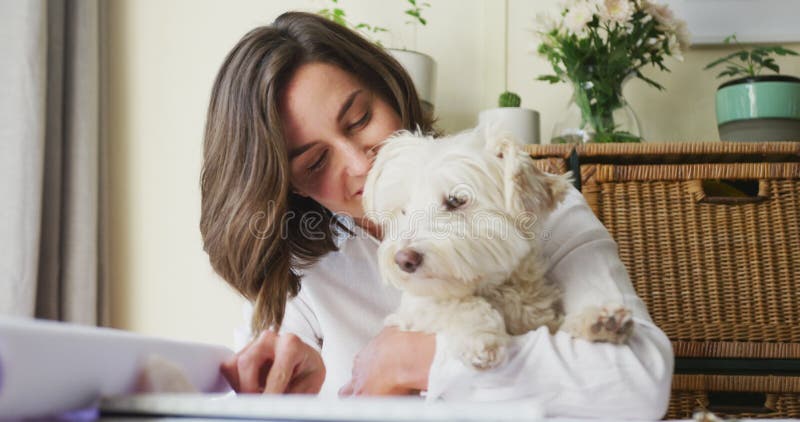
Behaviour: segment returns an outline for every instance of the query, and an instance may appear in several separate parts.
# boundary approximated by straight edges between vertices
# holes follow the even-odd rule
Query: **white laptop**
[[[101,418],[110,420],[171,417],[185,421],[189,418],[214,419],[309,421],[531,421],[543,418],[542,407],[533,401],[483,403],[426,402],[421,398],[377,398],[327,399],[314,396],[290,396],[234,395],[218,371],[219,364],[233,352],[223,347],[155,338],[117,330],[38,320],[0,317],[0,420],[48,417],[78,410],[99,408]],[[133,395],[142,363],[154,354],[181,367],[192,385],[204,394],[153,394]]]
[[[541,406],[533,401],[517,401],[486,403],[448,402],[443,401],[427,402],[420,397],[362,398],[336,399],[294,395],[284,396],[262,395],[160,394],[148,394],[104,399],[100,405],[101,417],[115,419],[128,417],[191,418],[254,420],[307,421],[380,421],[392,422],[411,421],[481,421],[535,421],[543,419],[544,413]]]

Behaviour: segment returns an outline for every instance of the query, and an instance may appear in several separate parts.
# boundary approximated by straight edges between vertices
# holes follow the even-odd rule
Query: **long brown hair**
[[[282,90],[297,68],[308,62],[326,62],[352,73],[364,84],[386,100],[400,116],[404,128],[432,131],[432,117],[424,113],[412,82],[400,64],[382,49],[349,29],[313,14],[289,11],[281,15],[271,25],[255,28],[244,36],[227,56],[218,73],[212,89],[205,130],[203,167],[201,174],[201,213],[200,230],[212,267],[228,283],[254,305],[252,326],[254,334],[271,326],[279,327],[283,318],[286,300],[300,292],[299,269],[313,263],[326,253],[336,250],[334,239],[342,229],[329,211],[312,199],[293,194],[290,187],[290,174],[278,103]],[[301,233],[299,217],[314,212],[323,238],[311,239]]]

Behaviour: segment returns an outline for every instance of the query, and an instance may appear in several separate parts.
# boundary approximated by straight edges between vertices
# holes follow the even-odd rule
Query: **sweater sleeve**
[[[580,193],[573,189],[562,204],[543,222],[539,236],[543,256],[548,267],[545,277],[562,287],[565,312],[575,312],[588,305],[621,304],[632,310],[635,326],[632,336],[625,345],[596,343],[574,338],[562,331],[552,335],[543,327],[512,339],[506,361],[491,370],[480,371],[466,366],[446,353],[447,345],[444,336],[437,336],[437,352],[430,370],[428,399],[488,401],[522,399],[534,399],[542,403],[548,416],[652,419],[661,419],[667,408],[674,362],[671,345],[664,333],[653,324],[642,301],[637,297],[617,250],[617,245],[588,206]]]
[[[322,341],[322,336],[319,322],[307,299],[302,293],[293,298],[288,300],[286,306],[283,321],[279,333],[291,333],[295,335],[305,343],[314,348],[319,352],[321,351]],[[255,337],[251,330],[250,323],[253,312],[253,304],[249,301],[244,303],[243,308],[243,325],[237,328],[234,333],[234,346],[236,350],[241,350]]]
[[[323,338],[319,322],[308,300],[301,291],[297,296],[287,301],[286,308],[283,321],[280,329],[280,333],[291,333],[297,336],[304,342],[318,351],[321,352]]]

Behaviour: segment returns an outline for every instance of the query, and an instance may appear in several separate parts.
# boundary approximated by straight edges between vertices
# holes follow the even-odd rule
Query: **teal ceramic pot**
[[[716,94],[716,110],[719,134],[722,141],[754,142],[759,141],[800,141],[800,79],[794,77],[781,75],[771,75],[767,76],[751,77],[734,80],[720,85]]]

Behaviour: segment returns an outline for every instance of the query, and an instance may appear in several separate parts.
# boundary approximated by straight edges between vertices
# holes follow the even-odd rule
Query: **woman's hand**
[[[359,352],[354,361],[351,380],[339,390],[339,396],[358,395],[408,395],[427,389],[428,374],[435,354],[435,335],[417,332],[402,331],[394,327],[386,327]]]
[[[278,334],[270,330],[265,330],[244,348],[221,365],[220,370],[234,390],[238,393],[271,393],[276,394],[287,393],[315,394],[319,392],[325,377],[325,367],[320,354],[293,334]]]

